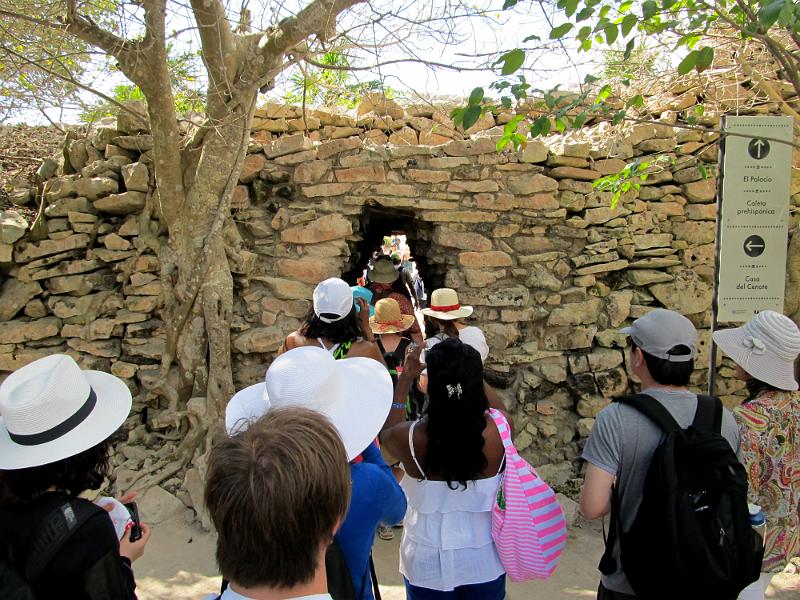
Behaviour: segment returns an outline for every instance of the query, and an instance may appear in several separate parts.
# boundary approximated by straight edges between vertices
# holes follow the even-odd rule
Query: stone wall
[[[489,379],[502,390],[515,416],[518,448],[557,486],[574,477],[575,460],[599,410],[630,385],[619,327],[660,305],[685,313],[700,330],[700,350],[692,383],[703,388],[708,375],[715,226],[716,136],[674,126],[684,113],[666,111],[661,122],[624,129],[598,125],[579,138],[560,136],[529,142],[523,150],[496,152],[495,142],[508,115],[487,115],[465,135],[451,126],[445,109],[432,106],[402,108],[393,102],[371,97],[354,117],[288,107],[269,105],[257,112],[249,151],[231,207],[247,247],[258,258],[246,273],[235,273],[236,309],[231,339],[237,387],[258,381],[285,335],[298,326],[309,305],[313,286],[322,278],[354,273],[364,265],[368,248],[392,227],[405,230],[427,282],[457,288],[462,302],[476,307],[471,321],[484,328],[491,350],[486,366]],[[0,370],[10,371],[52,351],[70,352],[86,367],[108,370],[130,383],[140,409],[150,401],[151,416],[159,411],[145,393],[152,384],[163,345],[158,261],[139,228],[150,222],[140,218],[152,180],[150,136],[128,117],[97,127],[87,139],[69,139],[41,190],[45,203],[43,224],[28,232],[28,223],[13,211],[4,212],[0,234],[0,259],[5,275],[0,292]],[[668,156],[612,210],[610,193],[593,190],[592,181],[620,170],[633,157],[649,158]],[[729,363],[722,360],[718,391],[728,403],[743,391]],[[37,190],[18,189],[10,196],[31,199]]]

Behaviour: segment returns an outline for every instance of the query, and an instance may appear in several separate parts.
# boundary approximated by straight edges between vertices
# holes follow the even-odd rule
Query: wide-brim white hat
[[[776,388],[789,391],[798,390],[798,384],[794,374],[794,363],[800,351],[800,331],[791,319],[774,311],[762,311],[741,327],[717,331],[713,335],[714,342],[735,362],[751,376]]]
[[[70,355],[55,354],[37,360],[10,374],[0,387],[0,470],[15,470],[49,464],[78,454],[104,441],[118,429],[129,415],[132,403],[131,392],[123,381],[107,373],[81,369]]]
[[[227,405],[225,417],[227,434],[234,435],[243,431],[253,422],[273,408],[293,406],[311,409],[328,417],[342,438],[349,461],[353,459],[366,449],[382,428],[391,407],[393,392],[392,380],[385,366],[371,358],[355,357],[337,360],[328,352],[318,347],[307,346],[293,349],[277,357],[267,371],[264,382],[250,386],[236,393]]]
[[[443,320],[453,320],[470,316],[473,312],[473,306],[462,306],[459,301],[458,296],[456,291],[450,288],[439,288],[432,292],[429,307],[422,309],[422,313],[433,318]]]

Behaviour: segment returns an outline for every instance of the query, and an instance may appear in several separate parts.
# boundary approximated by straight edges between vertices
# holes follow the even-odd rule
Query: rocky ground
[[[197,600],[219,589],[220,582],[214,561],[214,536],[186,523],[182,519],[173,518],[154,528],[152,537],[146,553],[135,565],[139,600]],[[583,522],[571,529],[566,550],[553,577],[549,580],[509,585],[507,600],[587,600],[595,597],[599,574],[596,567],[603,550],[602,534],[597,524]],[[393,541],[375,540],[374,558],[384,600],[403,600],[405,596],[402,580],[398,572],[398,556],[401,533],[399,529]],[[790,565],[784,573],[776,576],[766,595],[770,600],[788,600],[800,598],[800,559],[796,565]]]

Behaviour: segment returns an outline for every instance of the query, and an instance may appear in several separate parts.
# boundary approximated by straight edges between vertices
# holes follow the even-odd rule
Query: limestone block
[[[24,315],[33,319],[41,318],[48,315],[48,309],[40,299],[36,298],[28,302],[25,306],[23,311]]]
[[[541,174],[528,174],[526,175],[519,175],[508,177],[507,184],[509,191],[515,194],[526,195],[544,192],[554,192],[559,189],[558,182],[551,178]]]
[[[612,398],[626,393],[628,386],[628,377],[623,367],[617,367],[606,371],[595,372],[594,377],[600,394],[608,398]]]
[[[39,319],[30,321],[20,321],[20,320],[0,322],[0,339],[6,344],[23,343],[47,338],[55,336],[59,334],[61,322],[58,318],[52,317]]]
[[[444,171],[417,169],[407,169],[404,176],[409,180],[421,183],[441,183],[449,181],[451,176],[450,172]]]
[[[483,326],[483,330],[485,334],[488,345],[493,352],[498,352],[506,348],[513,346],[519,337],[519,327],[515,324],[490,323]]]
[[[325,160],[313,160],[298,165],[295,169],[293,176],[293,182],[300,184],[315,183],[321,181],[323,177],[331,167],[331,161]]]
[[[481,288],[486,287],[494,283],[505,275],[505,270],[497,270],[487,271],[476,269],[464,269],[463,273],[466,277],[467,285],[474,288]]]
[[[133,134],[145,131],[149,131],[149,120],[147,114],[147,110],[143,101],[135,100],[127,100],[123,102],[125,109],[118,111],[116,127],[117,131],[127,134]]]
[[[148,134],[139,134],[141,135],[127,136],[119,136],[112,139],[113,144],[127,150],[143,153],[152,150],[154,146],[153,136]]]
[[[463,267],[474,268],[505,267],[512,265],[512,259],[507,253],[500,251],[494,251],[480,252],[468,251],[459,253],[459,262]]]
[[[138,507],[142,520],[148,524],[157,525],[182,514],[185,510],[185,505],[176,497],[159,486],[155,486],[148,489],[146,493],[141,497],[137,499]]]
[[[94,248],[89,251],[88,255],[92,258],[96,258],[105,263],[119,262],[131,257],[136,253],[132,250],[124,251],[111,250],[104,248]]]
[[[524,148],[520,151],[518,153],[519,160],[524,163],[540,163],[546,161],[548,156],[549,151],[546,145],[542,142],[538,140],[528,140],[528,141]]]
[[[91,202],[85,197],[73,197],[60,199],[52,202],[45,208],[45,215],[49,218],[67,217],[70,212],[80,212],[88,214],[92,214],[96,212]]]
[[[492,245],[491,240],[478,233],[454,231],[439,225],[434,232],[433,239],[436,244],[443,246],[478,252],[485,252],[491,249]]]
[[[693,270],[684,269],[675,273],[673,282],[656,284],[649,287],[649,290],[657,300],[666,307],[686,315],[697,314],[705,311],[711,306],[713,293],[711,286],[702,280]]]
[[[630,270],[625,274],[627,279],[632,285],[639,286],[645,286],[657,283],[668,282],[673,281],[673,276],[665,272],[656,270],[646,269],[638,269],[634,270]]]
[[[453,210],[447,211],[434,211],[424,210],[419,213],[420,218],[424,221],[434,222],[469,223],[481,223],[496,222],[498,218],[497,213],[476,211],[457,211]]]
[[[607,296],[604,309],[602,313],[603,320],[607,319],[608,323],[611,327],[618,327],[629,317],[633,293],[631,290],[621,290],[612,292]]]
[[[495,143],[491,138],[485,137],[478,137],[478,138],[467,140],[453,140],[444,145],[443,150],[447,155],[457,157],[474,156],[482,154],[487,154],[496,152]]]
[[[497,307],[504,306],[513,306],[518,307],[527,305],[529,300],[530,295],[527,288],[520,286],[515,287],[501,288],[490,290],[484,301],[475,303]]]
[[[595,418],[580,418],[576,423],[576,431],[580,437],[585,438],[589,436],[595,422]]]
[[[17,248],[14,254],[14,260],[18,263],[26,263],[36,259],[65,252],[76,249],[84,248],[89,244],[90,238],[87,234],[75,234],[63,239],[57,240],[45,240],[38,242],[23,244]]]
[[[552,327],[545,330],[541,340],[541,347],[545,350],[564,350],[591,347],[593,339],[597,331],[597,326],[577,326],[575,327]]]
[[[415,146],[419,144],[418,136],[416,131],[410,127],[405,126],[389,135],[388,143],[394,145],[406,145]]]
[[[498,238],[506,238],[514,236],[519,231],[520,227],[519,225],[512,223],[508,224],[500,225],[495,226],[492,231],[493,237]]]
[[[579,268],[588,265],[609,262],[619,259],[619,254],[615,251],[611,251],[600,254],[585,254],[574,257],[570,259],[574,266]]]
[[[14,317],[26,304],[39,294],[42,290],[41,286],[35,282],[24,283],[14,278],[10,278],[5,281],[0,289],[0,322],[8,321]]]
[[[110,250],[127,250],[131,248],[131,242],[114,233],[106,235],[103,239],[104,246]]]
[[[582,181],[593,181],[600,178],[602,175],[598,171],[591,169],[587,169],[565,166],[551,168],[549,175],[556,179],[572,179]]]
[[[438,129],[433,131],[423,131],[419,133],[419,141],[420,145],[435,146],[440,146],[449,143],[453,138],[436,132],[439,131]]]
[[[79,338],[69,338],[67,341],[68,346],[76,351],[104,358],[119,358],[121,351],[120,339],[114,339],[91,341],[86,341]]]
[[[714,201],[716,198],[716,179],[712,178],[709,178],[685,184],[682,187],[683,193],[690,203],[705,203]]]
[[[140,212],[145,207],[146,198],[146,194],[136,191],[128,191],[123,193],[110,195],[94,201],[94,208],[100,212],[115,215],[127,215]]]
[[[334,172],[335,177],[338,182],[386,182],[386,175],[383,166],[366,166],[341,169],[336,169]]]
[[[530,210],[555,210],[559,208],[560,204],[554,193],[539,193],[528,196],[516,197],[514,203],[518,208]]]
[[[692,220],[715,221],[717,214],[717,208],[716,204],[690,204],[685,207],[685,214],[688,219]]]
[[[601,304],[600,298],[592,298],[584,302],[580,302],[570,303],[554,309],[550,314],[547,323],[548,326],[570,326],[594,323],[597,319]]]
[[[87,178],[83,177],[78,179],[75,185],[75,190],[77,195],[92,200],[115,193],[119,192],[119,185],[117,181],[109,177],[91,177]]]
[[[50,179],[46,182],[43,190],[44,198],[47,202],[70,196],[75,195],[75,181],[73,176],[64,176]]]
[[[587,209],[583,215],[583,217],[590,225],[607,223],[613,219],[631,214],[629,210],[624,207],[622,203],[618,203],[612,210],[611,206]]]
[[[20,188],[16,188],[9,192],[8,197],[12,204],[19,206],[23,206],[30,203],[34,196],[31,189],[27,187],[22,187]]]
[[[286,122],[288,127],[289,132],[305,131],[319,129],[322,124],[320,119],[310,115],[306,115],[295,119],[291,119]]]
[[[714,223],[701,221],[673,222],[673,233],[677,240],[684,240],[691,245],[696,245],[712,243],[715,239],[715,230]]]
[[[396,101],[386,98],[381,92],[373,92],[365,95],[362,99],[357,109],[357,116],[360,117],[371,112],[378,116],[388,116],[394,119],[402,119],[405,113],[403,107],[399,105]]]
[[[302,191],[305,196],[309,198],[339,196],[345,194],[351,190],[353,184],[347,183],[324,183],[320,184],[306,186],[302,188]]]
[[[313,244],[325,241],[347,237],[353,233],[351,221],[337,214],[326,215],[311,223],[299,225],[285,229],[281,233],[281,240],[285,242],[299,244]]]
[[[275,267],[278,274],[283,277],[294,279],[311,284],[315,284],[327,278],[340,276],[341,270],[341,266],[338,262],[326,261],[315,258],[306,257],[295,260],[287,259],[281,259],[275,262]]]
[[[589,162],[588,158],[571,157],[560,155],[550,155],[547,160],[547,165],[552,167],[565,166],[580,168],[589,168]]]
[[[609,159],[603,159],[594,161],[593,168],[603,176],[610,175],[618,173],[624,169],[626,165],[626,161],[616,158],[611,158]]]
[[[349,137],[345,138],[323,142],[317,147],[317,158],[324,160],[337,154],[351,150],[359,149],[363,149],[363,141],[358,137]]]
[[[115,276],[107,270],[85,274],[69,275],[65,276],[49,278],[45,280],[45,286],[50,293],[55,294],[68,294],[74,296],[84,296],[95,290],[104,290],[113,289],[116,283]]]
[[[419,196],[419,191],[415,186],[407,184],[389,183],[384,183],[371,186],[373,192],[380,195],[406,197],[415,197]],[[444,208],[452,208],[452,203],[445,203]],[[416,204],[421,208],[425,208],[422,203]]]
[[[118,146],[112,144],[108,144],[105,149],[104,158],[107,160],[114,158],[118,159],[122,159],[128,162],[133,161],[133,153]]]
[[[35,281],[46,279],[51,277],[55,277],[90,272],[100,268],[104,265],[96,260],[92,259],[90,260],[83,260],[63,261],[50,268],[44,268],[31,271],[30,278]]]
[[[447,191],[453,193],[460,193],[469,192],[473,193],[488,192],[497,192],[499,189],[497,182],[490,180],[480,180],[476,181],[460,180],[454,180],[456,181],[451,181],[447,188]]]
[[[553,274],[551,270],[539,263],[532,263],[529,268],[528,276],[525,280],[525,285],[532,289],[543,289],[551,291],[559,291],[563,285],[563,280]]]
[[[51,312],[58,318],[67,319],[78,317],[84,319],[90,312],[93,318],[110,314],[123,307],[122,298],[118,295],[109,295],[107,291],[78,297],[62,296],[50,296],[47,300],[47,304]],[[79,319],[73,322],[83,322]]]
[[[239,175],[239,181],[242,183],[247,183],[251,182],[257,178],[266,165],[266,157],[261,153],[253,153],[246,156],[243,162],[242,168]]]
[[[311,149],[314,145],[312,140],[307,137],[302,133],[284,136],[272,141],[264,147],[264,154],[270,159]]]
[[[270,353],[276,351],[284,339],[284,333],[280,327],[260,327],[245,331],[234,338],[232,342],[233,349],[242,354],[261,353]]]
[[[23,237],[28,228],[28,224],[25,218],[20,215],[17,211],[11,210],[0,211],[0,243],[7,244],[12,244]]]
[[[592,396],[594,397],[583,398],[578,401],[576,408],[578,415],[587,419],[591,418],[593,420],[601,410],[609,404],[611,399],[607,397],[599,396]]]

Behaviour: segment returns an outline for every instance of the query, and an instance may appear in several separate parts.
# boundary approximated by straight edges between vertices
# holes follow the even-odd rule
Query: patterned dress
[[[749,477],[748,501],[760,505],[765,513],[767,523],[764,560],[761,572],[772,572],[781,571],[791,558],[800,555],[800,519],[797,514],[800,509],[800,392],[775,391],[764,391],[735,409],[734,413],[741,430],[743,461]]]

